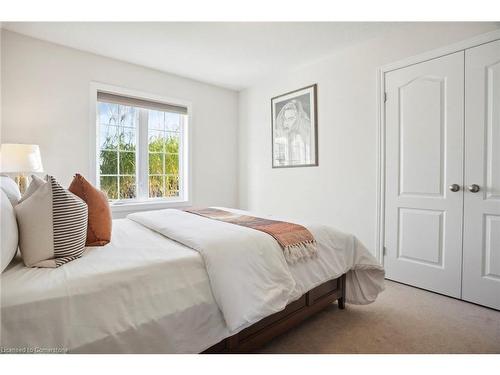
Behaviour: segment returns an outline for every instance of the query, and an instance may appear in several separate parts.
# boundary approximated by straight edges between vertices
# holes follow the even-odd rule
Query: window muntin
[[[187,109],[180,107],[170,106],[145,108],[143,101],[139,101],[140,107],[116,103],[115,100],[107,100],[98,98],[97,114],[99,134],[98,145],[99,153],[98,180],[101,190],[106,192],[110,201],[178,200],[184,198],[183,188],[184,184],[183,158],[185,126],[187,121]],[[126,102],[127,98],[120,97],[120,103]]]

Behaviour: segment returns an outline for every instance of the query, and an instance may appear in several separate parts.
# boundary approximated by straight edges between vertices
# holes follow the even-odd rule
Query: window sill
[[[118,213],[122,216],[126,215],[126,214],[138,211],[142,211],[162,209],[182,207],[186,207],[191,205],[191,202],[188,200],[160,200],[156,201],[142,201],[123,203],[110,203],[111,210],[113,214]]]

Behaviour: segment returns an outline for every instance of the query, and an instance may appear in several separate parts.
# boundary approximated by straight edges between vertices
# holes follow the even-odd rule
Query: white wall
[[[500,26],[490,23],[449,24],[435,23],[406,26],[401,30],[341,51],[324,60],[289,73],[276,75],[240,93],[239,114],[239,144],[240,150],[239,201],[241,207],[254,211],[280,215],[328,224],[357,235],[371,251],[375,251],[376,227],[376,192],[377,68],[388,63],[495,29]],[[318,85],[319,167],[278,169],[271,169],[271,127],[270,98],[314,83]]]
[[[237,202],[237,146],[238,96],[237,92],[202,83],[131,64],[64,47],[3,30],[1,39],[2,113],[1,143],[34,143],[40,145],[45,171],[55,176],[66,187],[76,171],[88,176],[90,166],[89,157],[90,128],[96,119],[89,119],[89,98],[90,82],[94,81],[127,88],[166,97],[176,98],[191,102],[193,107],[192,138],[192,203],[197,206],[210,205],[235,206]]]
[[[326,223],[356,234],[372,251],[375,245],[376,175],[376,69],[382,65],[491,30],[499,26],[491,23],[448,24],[437,23],[405,26],[402,30],[343,50],[324,60],[289,73],[279,73],[240,93],[238,110],[238,94],[232,91],[138,66],[60,46],[3,30],[1,40],[2,108],[0,142],[40,143],[45,169],[67,186],[74,172],[89,174],[89,134],[92,121],[89,117],[89,81],[96,81],[168,97],[175,97],[193,102],[193,205],[217,205],[246,208],[255,211]],[[319,167],[282,169],[271,169],[271,150],[270,97],[314,83],[318,83]]]

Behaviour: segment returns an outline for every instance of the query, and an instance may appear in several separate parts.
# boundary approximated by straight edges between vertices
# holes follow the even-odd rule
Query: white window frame
[[[160,96],[135,90],[97,82],[91,82],[89,103],[90,143],[89,155],[90,159],[90,167],[89,180],[98,188],[100,184],[99,176],[100,126],[97,116],[98,110],[98,103],[97,96],[99,91],[127,97],[135,98],[186,107],[188,112],[180,128],[181,141],[179,147],[179,197],[153,198],[148,198],[148,180],[141,179],[142,174],[149,169],[147,155],[143,151],[136,152],[137,164],[137,199],[131,200],[119,200],[110,202],[113,213],[123,213],[142,210],[191,206],[191,167],[192,113],[192,102],[180,99]],[[148,132],[140,129],[136,132],[138,150],[148,149]],[[141,111],[139,115],[145,112]]]

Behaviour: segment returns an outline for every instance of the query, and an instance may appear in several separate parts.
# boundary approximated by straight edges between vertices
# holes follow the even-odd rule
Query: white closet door
[[[463,277],[463,299],[498,309],[500,309],[500,40],[466,50],[466,150],[465,183],[467,187],[464,197],[464,254]]]
[[[385,81],[387,95],[386,110],[386,156],[385,265],[387,278],[459,298],[461,294],[463,185],[464,81],[464,53],[463,51],[386,73]],[[453,191],[448,188],[453,184],[458,185],[459,191]]]

